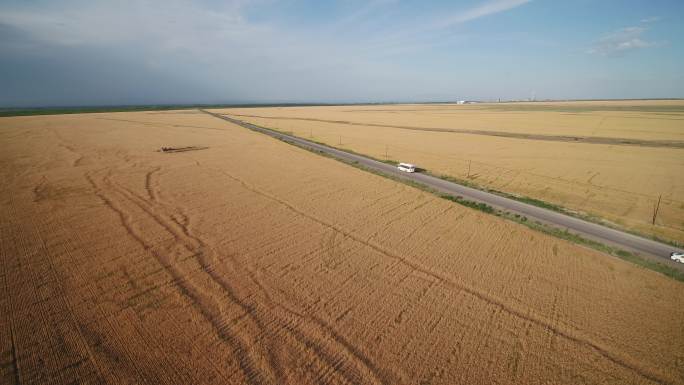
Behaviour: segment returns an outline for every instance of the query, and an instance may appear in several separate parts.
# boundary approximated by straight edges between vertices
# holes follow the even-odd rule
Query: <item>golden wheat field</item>
[[[684,101],[620,101],[474,104],[468,105],[392,105],[217,109],[235,118],[383,159],[415,163],[433,173],[466,180],[482,187],[540,200],[607,221],[625,229],[682,243],[684,238],[684,107]],[[654,224],[654,209],[661,199]]]
[[[0,118],[1,221],[0,226],[0,384],[488,384],[684,384],[684,300],[681,283],[654,272],[468,208],[258,134],[197,111],[171,111]],[[664,155],[644,149],[616,145],[606,157],[639,150],[663,163],[662,174],[675,172],[682,162],[671,149],[658,148]],[[622,175],[597,161],[602,173],[594,178],[596,184],[620,180]],[[497,157],[486,162],[506,161],[508,167],[531,167],[535,159]],[[490,142],[485,145],[513,155],[522,144]],[[195,151],[164,153],[157,151],[161,146],[197,146]],[[349,127],[322,126],[314,135],[324,139],[326,130],[348,132]],[[409,147],[404,131],[393,131],[397,143]],[[555,169],[540,158],[539,173]],[[666,182],[656,179],[638,188],[648,189]],[[406,132],[423,144],[423,133]],[[444,149],[456,143],[445,133]],[[425,144],[421,151],[439,151]],[[635,161],[633,172],[644,172]],[[581,148],[573,156],[591,153]]]

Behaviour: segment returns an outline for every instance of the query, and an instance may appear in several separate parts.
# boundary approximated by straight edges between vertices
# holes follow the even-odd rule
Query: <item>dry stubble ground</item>
[[[240,108],[215,110],[240,119],[376,157],[414,163],[434,173],[463,179],[484,187],[538,199],[612,222],[624,228],[678,242],[684,243],[684,136],[684,101],[600,101],[594,102],[477,104],[473,105],[392,105],[267,108]],[[654,206],[662,196],[656,222],[652,223]]]
[[[682,284],[653,272],[467,208],[192,111],[0,118],[1,210],[0,384],[132,383],[165,384],[211,383],[290,384],[321,383],[439,384],[684,383],[684,302]],[[210,146],[206,150],[167,154],[155,152],[160,146]]]

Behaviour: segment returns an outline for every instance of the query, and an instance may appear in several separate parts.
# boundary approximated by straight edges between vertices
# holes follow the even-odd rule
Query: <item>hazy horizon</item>
[[[679,37],[684,35],[684,4],[677,1],[588,1],[500,0],[411,2],[394,0],[358,1],[191,1],[173,0],[158,4],[140,0],[117,2],[70,0],[54,2],[9,0],[0,4],[0,108],[42,107],[207,104],[437,102],[461,100],[588,99],[663,99],[684,97],[684,74],[679,67],[684,58],[684,50]]]
[[[331,102],[319,102],[313,101],[291,102],[266,101],[258,102],[242,101],[238,102],[174,103],[153,103],[131,104],[74,104],[48,105],[0,106],[0,110],[30,110],[37,109],[73,110],[84,109],[133,109],[138,108],[145,109],[159,107],[164,109],[178,107],[187,108],[196,107],[200,108],[207,107],[239,107],[243,108],[258,107],[334,106],[355,105],[386,105],[455,104],[462,100],[424,101],[387,101],[382,100],[378,101],[367,101]],[[592,99],[539,99],[531,100],[527,99],[493,100],[465,100],[469,102],[483,104],[510,103],[517,103],[592,102],[633,101],[667,101],[684,100],[684,98],[634,98]]]

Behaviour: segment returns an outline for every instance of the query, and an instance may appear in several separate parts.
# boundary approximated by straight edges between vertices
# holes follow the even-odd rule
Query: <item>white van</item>
[[[399,163],[397,167],[400,171],[411,173],[415,172],[416,168],[415,165],[407,163]]]

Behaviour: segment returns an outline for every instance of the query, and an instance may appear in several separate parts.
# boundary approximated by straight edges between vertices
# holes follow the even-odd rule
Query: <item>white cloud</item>
[[[648,24],[657,22],[661,20],[661,18],[656,16],[652,16],[654,17],[650,17],[642,19],[640,22],[644,24]]]
[[[446,40],[463,38],[463,33],[455,36],[449,29],[453,27],[517,8],[530,2],[533,0],[491,0],[473,7],[453,12],[447,12],[443,15],[435,16],[426,20],[418,21],[413,25],[405,26],[387,32],[377,39],[369,42],[368,49],[375,52],[393,54],[443,45]]]
[[[433,28],[446,28],[455,25],[471,21],[484,17],[503,12],[521,6],[530,2],[531,0],[494,0],[456,14],[450,15],[440,20],[438,20],[433,24]]]
[[[323,23],[319,20],[291,22],[292,9],[260,14],[261,10],[270,11],[273,0],[167,0],[163,4],[150,0],[63,0],[59,3],[43,0],[40,4],[32,2],[0,4],[0,28],[7,26],[21,35],[22,50],[12,52],[16,57],[29,53],[46,58],[62,58],[65,62],[84,63],[95,57],[112,57],[132,68],[188,82],[207,90],[207,95],[236,95],[247,100],[268,97],[274,100],[323,100],[328,97],[372,99],[400,97],[399,91],[426,86],[430,75],[401,61],[413,54],[469,37],[465,31],[455,35],[451,27],[510,10],[532,0],[480,0],[471,8],[459,9],[457,4],[440,5],[437,9],[413,3],[402,3],[398,0],[358,0]],[[107,77],[113,82],[126,75],[122,71]],[[0,38],[0,49],[8,45]],[[420,16],[413,18],[412,9]]]
[[[373,55],[359,55],[359,41],[341,34],[335,35],[312,26],[280,25],[276,22],[254,22],[244,15],[273,0],[240,1],[236,0],[213,3],[185,0],[167,0],[162,7],[157,2],[142,0],[124,0],[117,2],[102,0],[68,0],[59,5],[9,7],[0,5],[0,26],[8,26],[24,35],[20,42],[24,45],[21,55],[30,51],[37,55],[65,56],[78,51],[80,56],[68,58],[73,62],[88,61],[90,56],[113,56],[130,64],[130,68],[138,67],[173,77],[182,78],[202,85],[215,95],[233,93],[247,100],[267,96],[275,100],[323,98],[331,90],[348,89],[348,94],[355,92],[354,85],[366,81],[379,73],[392,73],[387,67],[375,62]],[[311,79],[316,76],[336,84],[336,87],[326,87],[326,83],[301,85],[301,78]],[[0,49],[8,44],[0,40]],[[292,88],[297,88],[298,95],[293,95]],[[387,0],[377,3],[381,7]]]
[[[175,46],[181,39],[190,40],[200,38],[204,35],[223,36],[241,32],[247,27],[241,14],[243,2],[234,0],[225,2],[222,9],[218,11],[196,5],[185,0],[166,0],[162,6],[153,2],[128,0],[119,2],[97,1],[70,1],[57,7],[48,5],[44,6],[39,9],[4,9],[0,14],[0,22],[25,31],[40,40],[61,45],[106,44],[145,40]]]
[[[636,50],[655,46],[659,43],[646,40],[643,36],[648,29],[645,27],[640,26],[638,27],[627,27],[605,35],[595,42],[595,43],[587,52],[591,54],[596,54],[606,56],[614,56],[619,55]]]
[[[467,9],[420,20],[410,20],[400,24],[392,20],[379,20],[397,0],[372,0],[320,30],[312,30],[306,26],[290,28],[264,22],[254,23],[245,16],[246,11],[275,0],[229,0],[220,2],[220,6],[209,6],[204,2],[185,0],[166,0],[162,7],[157,2],[145,0],[124,0],[116,2],[104,0],[67,0],[58,6],[49,4],[38,7],[0,7],[0,24],[8,25],[25,32],[40,41],[61,46],[119,46],[136,45],[150,47],[150,52],[169,51],[202,52],[208,58],[216,56],[216,48],[255,52],[261,56],[268,55],[310,56],[321,52],[362,53],[375,57],[444,44],[444,38],[450,34],[447,28],[516,8],[532,0],[491,0]],[[358,25],[361,21],[374,26],[373,37],[364,36]]]

